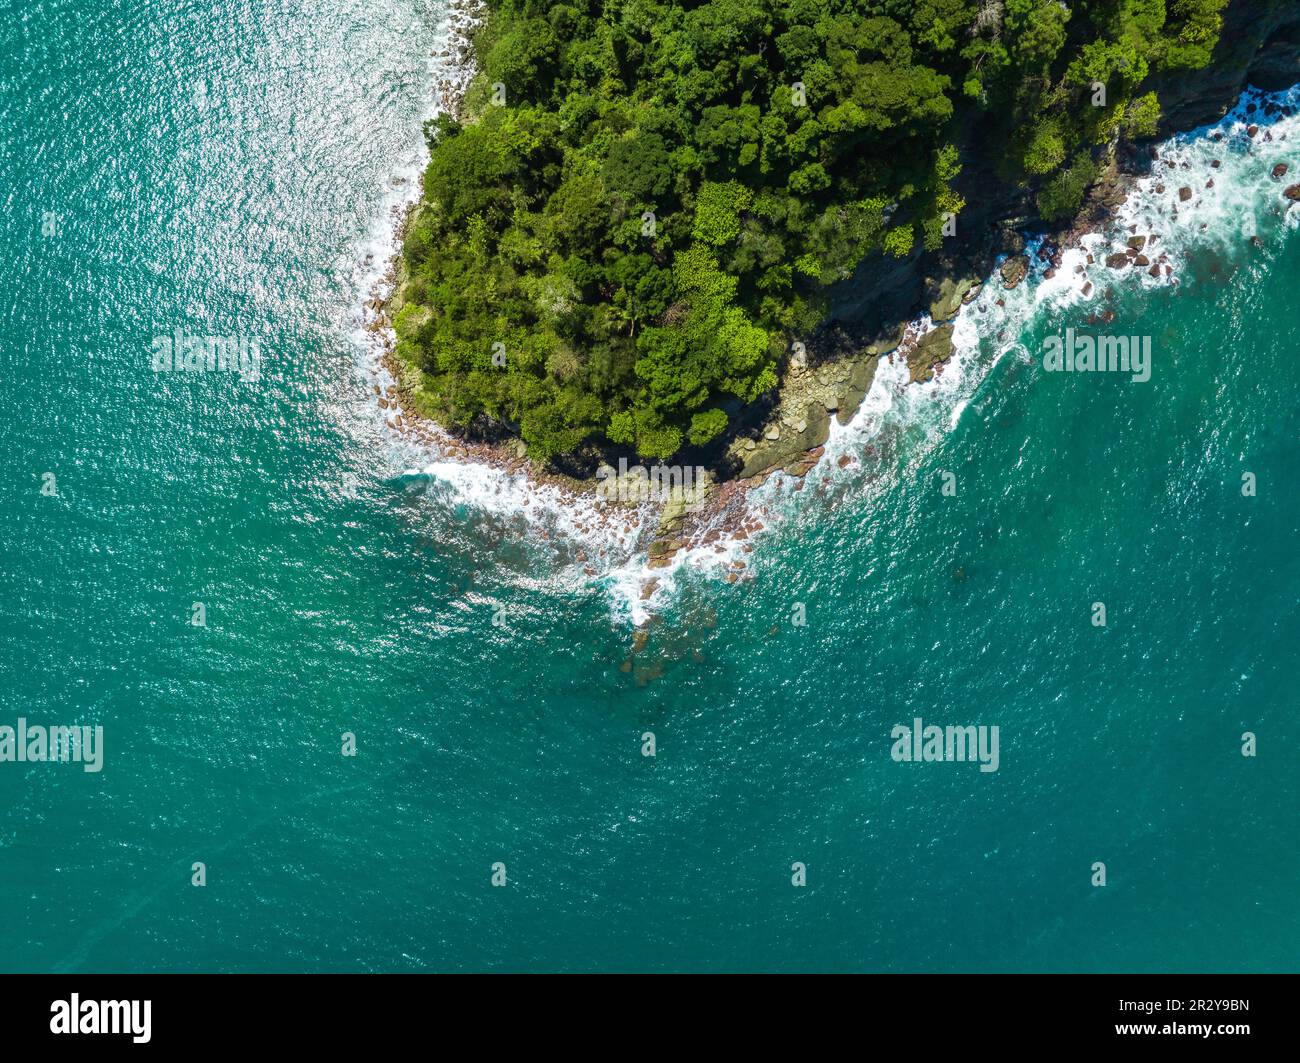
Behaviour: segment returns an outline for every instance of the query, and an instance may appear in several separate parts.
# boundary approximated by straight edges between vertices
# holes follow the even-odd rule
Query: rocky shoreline
[[[671,567],[681,552],[709,548],[725,554],[724,540],[743,541],[763,529],[763,521],[746,502],[746,494],[779,471],[800,480],[821,460],[834,417],[841,425],[850,422],[870,389],[881,357],[906,360],[910,382],[926,382],[942,374],[953,353],[953,323],[963,306],[973,300],[987,282],[1012,291],[1031,273],[1023,233],[1039,224],[1027,206],[1027,190],[1021,189],[1009,197],[988,225],[996,233],[960,265],[950,259],[929,263],[937,276],[924,276],[922,306],[900,315],[872,341],[848,345],[820,358],[801,349],[790,358],[762,423],[735,432],[699,490],[690,499],[670,493],[642,537],[651,570]],[[392,322],[403,303],[402,229],[421,205],[413,202],[399,222],[396,253],[381,292],[367,302],[367,328],[382,342],[381,362],[394,383],[374,385],[377,401],[390,426],[443,459],[484,464],[556,489],[564,497],[588,503],[596,498],[597,480],[576,478],[538,467],[528,459],[522,441],[477,442],[453,435],[426,418],[417,408],[411,371],[397,360]],[[1047,235],[1037,252],[1051,278],[1066,250],[1078,246],[1084,236],[1106,230],[1135,181],[1161,164],[1154,148],[1114,143],[1101,161],[1100,173],[1075,220],[1060,232]],[[437,86],[442,108],[457,115],[474,72],[472,32],[484,13],[481,0],[455,0],[453,19],[457,40],[438,57],[452,63],[454,71]],[[1159,233],[1133,234],[1125,251],[1109,254],[1104,263],[1113,270],[1144,269],[1153,276],[1172,274],[1167,257],[1156,252]],[[611,501],[601,503],[610,523],[630,530],[630,504]],[[1170,196],[1183,203],[1197,193],[1185,184],[1175,186],[1171,173]],[[1184,99],[1177,110],[1204,121],[1210,105],[1189,109]],[[746,563],[736,559],[726,577],[732,582],[744,575]],[[1292,201],[1300,200],[1300,185],[1290,185],[1282,194]],[[652,576],[641,596],[652,596],[657,580]],[[1279,181],[1288,171],[1283,165],[1271,175]],[[913,258],[907,268],[921,269],[926,263]],[[1229,99],[1218,106],[1220,115],[1227,112]],[[1265,28],[1261,39],[1271,39],[1272,29]]]

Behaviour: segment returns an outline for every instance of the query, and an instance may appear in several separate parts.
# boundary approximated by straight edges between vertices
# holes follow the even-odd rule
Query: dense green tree
[[[489,16],[474,40],[481,69],[467,95],[465,125],[443,116],[425,126],[431,154],[422,205],[405,234],[406,304],[395,324],[415,403],[428,414],[455,426],[486,416],[517,431],[535,457],[549,459],[594,438],[633,446],[645,456],[669,457],[685,445],[704,446],[727,430],[728,411],[771,390],[788,343],[824,320],[830,286],[847,280],[872,256],[905,256],[942,247],[947,224],[965,205],[957,187],[965,129],[974,121],[993,142],[977,146],[1001,162],[1006,180],[1028,184],[1044,217],[1063,220],[1077,210],[1097,171],[1093,155],[1116,136],[1152,136],[1159,119],[1159,100],[1135,93],[1150,69],[1180,69],[1208,63],[1220,30],[1223,0],[737,0],[489,0]]]

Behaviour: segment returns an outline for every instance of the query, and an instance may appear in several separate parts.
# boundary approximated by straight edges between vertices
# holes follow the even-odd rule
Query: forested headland
[[[1000,182],[1024,188],[1046,222],[1072,218],[1097,174],[1097,159],[1120,139],[1152,136],[1161,116],[1156,92],[1142,90],[1150,75],[1203,68],[1215,53],[1225,0],[731,0],[673,3],[654,0],[492,0],[474,42],[479,70],[457,119],[443,114],[425,128],[431,154],[420,205],[404,234],[402,306],[394,321],[403,385],[414,408],[448,427],[503,426],[520,435],[533,459],[548,460],[594,441],[660,460],[720,437],[743,408],[774,388],[791,343],[825,321],[832,286],[848,281],[871,256],[904,259],[953,239],[971,191],[958,180],[970,149],[960,132],[977,120]]]

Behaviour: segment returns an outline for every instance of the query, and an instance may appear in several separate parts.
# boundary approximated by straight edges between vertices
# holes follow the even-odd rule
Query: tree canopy
[[[418,372],[421,406],[444,423],[463,426],[483,415],[516,427],[534,457],[547,460],[593,438],[634,446],[644,457],[667,458],[687,444],[703,445],[727,430],[730,412],[772,388],[791,336],[813,329],[825,316],[828,286],[851,277],[864,258],[940,247],[945,218],[961,212],[957,124],[979,115],[1004,132],[1010,179],[1039,182],[1039,209],[1049,218],[1075,212],[1095,174],[1090,149],[1120,134],[1150,135],[1160,115],[1156,97],[1134,95],[1149,71],[1205,65],[1217,39],[1223,0],[736,0],[668,3],[658,0],[494,0],[474,43],[481,68],[467,97],[464,125],[444,115],[425,128],[431,152],[422,207],[406,234],[406,304],[396,322],[399,356]]]

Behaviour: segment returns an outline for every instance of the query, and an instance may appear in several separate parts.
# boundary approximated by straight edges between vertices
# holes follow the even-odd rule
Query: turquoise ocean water
[[[0,763],[0,968],[8,970],[1294,970],[1300,950],[1298,689],[1300,241],[1267,171],[1288,145],[1189,138],[1170,147],[1202,187],[1211,155],[1228,161],[1177,224],[1156,192],[1137,205],[1143,232],[1160,226],[1180,284],[1141,284],[1132,270],[1083,299],[1061,278],[983,295],[958,326],[965,350],[937,388],[891,391],[888,369],[858,423],[831,442],[854,463],[817,469],[799,494],[775,483],[758,501],[776,516],[735,585],[707,572],[678,571],[637,652],[618,572],[584,579],[558,543],[413,466],[373,407],[357,320],[434,95],[428,57],[444,13],[422,0],[0,0],[1,501],[0,724],[102,724],[105,766]],[[1152,337],[1152,380],[1045,373],[1030,352],[1063,327]],[[1000,726],[1000,768],[893,762],[889,731],[912,721]],[[257,340],[261,377],[153,373],[151,342],[176,330]],[[357,735],[358,756],[340,756],[343,731]],[[1241,756],[1242,732],[1257,734],[1258,756]],[[206,863],[207,886],[191,886],[192,862]]]

